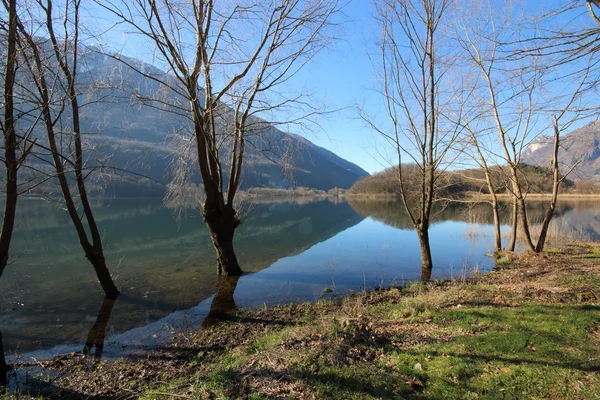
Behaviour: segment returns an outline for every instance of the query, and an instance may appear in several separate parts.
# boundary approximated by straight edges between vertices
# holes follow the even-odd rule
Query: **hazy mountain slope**
[[[572,174],[569,178],[575,180],[600,181],[600,119],[586,125],[567,134],[561,138],[561,145],[559,151],[559,161],[561,168],[561,173],[566,173],[574,165],[579,163]],[[522,161],[528,164],[542,166],[550,166],[552,159],[552,138],[543,136],[537,139],[530,144],[524,151]]]
[[[83,129],[85,134],[89,168],[100,166],[102,174],[95,173],[96,188],[104,190],[108,195],[162,195],[165,185],[171,182],[173,161],[181,148],[183,132],[187,131],[190,123],[186,116],[142,104],[139,99],[161,96],[171,102],[185,102],[174,93],[165,91],[154,81],[145,77],[111,57],[93,51],[82,54],[78,76]],[[254,118],[253,123],[260,127],[260,135],[252,135],[247,145],[241,187],[245,188],[258,186],[283,188],[295,186],[304,186],[326,190],[336,187],[349,188],[357,179],[369,175],[363,169],[312,143],[301,136],[284,132],[264,121]],[[154,67],[129,57],[127,61],[138,68],[167,80],[176,85],[174,78]],[[224,164],[229,160],[227,140],[222,147],[222,160]],[[38,169],[49,170],[49,166],[40,164],[40,160],[31,159]],[[40,143],[44,143],[44,135],[40,125],[36,134]],[[193,183],[200,183],[199,175],[194,167],[192,174]],[[226,123],[229,110],[224,108],[222,120]],[[21,83],[27,87],[27,76],[21,76]],[[26,130],[28,121],[21,121],[21,128]],[[134,174],[128,176],[124,171],[129,171]],[[149,179],[139,179],[144,175]],[[68,118],[68,109],[64,115]]]

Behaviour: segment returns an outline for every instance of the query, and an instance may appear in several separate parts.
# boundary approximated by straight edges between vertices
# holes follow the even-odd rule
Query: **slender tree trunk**
[[[491,204],[493,213],[494,229],[494,242],[495,252],[496,252],[502,249],[501,224],[500,226],[499,208],[495,193],[492,196],[492,200]]]
[[[24,36],[31,48],[35,66],[28,64],[31,72],[37,79],[36,85],[41,99],[41,110],[54,166],[67,210],[77,233],[79,241],[88,259],[92,264],[96,272],[99,281],[106,295],[113,298],[120,294],[111,277],[104,258],[99,234],[92,216],[91,222],[92,234],[95,234],[93,244],[89,241],[82,221],[79,216],[67,178],[57,141],[55,129],[55,123],[50,106],[51,102],[50,90],[46,81],[45,70],[38,45],[35,41],[24,29],[20,27]],[[76,151],[79,163],[81,161],[81,147]],[[87,199],[85,195],[83,199],[87,204]],[[72,105],[77,105],[76,98]],[[91,209],[86,210],[91,214]],[[75,116],[78,118],[78,111]]]
[[[524,198],[519,182],[517,166],[511,163],[510,168],[512,179],[512,192],[517,202],[518,206],[518,215],[521,223],[521,227],[524,240],[528,251],[535,251],[529,227],[526,204]]]
[[[107,297],[115,299],[119,295],[119,291],[116,286],[106,265],[106,263],[101,246],[95,246],[88,243],[84,244],[82,243],[86,257],[90,262],[94,269],[100,284]]]
[[[431,279],[433,265],[432,260],[429,238],[429,234],[428,229],[424,229],[420,228],[422,229],[417,229],[417,233],[419,241],[421,252],[422,266],[421,281],[426,282]]]
[[[536,252],[542,252],[545,244],[550,223],[555,213],[558,197],[559,187],[561,182],[558,164],[559,134],[558,121],[556,117],[555,117],[553,122],[554,130],[553,163],[552,161],[553,179],[553,191],[550,205],[546,212],[537,243],[535,249]]]
[[[222,210],[206,202],[203,206],[202,216],[208,228],[211,239],[216,251],[217,266],[219,275],[238,276],[242,274],[233,246],[233,240],[235,229],[239,226],[240,222],[236,215],[236,213],[232,206],[226,205]]]
[[[511,225],[512,223],[511,231],[511,235],[508,247],[508,251],[514,252],[515,250],[517,237],[518,221],[518,203],[516,197],[513,197],[512,211],[511,216]]]
[[[522,230],[527,248],[528,251],[535,251],[535,247],[531,238],[531,235],[527,216],[527,212],[525,200],[522,198],[518,198],[519,210],[519,214],[521,225]]]
[[[116,298],[105,297],[94,324],[90,330],[82,352],[87,355],[91,354],[91,350],[95,347],[94,358],[93,364],[96,365],[100,364],[106,334],[106,330],[116,299]]]
[[[13,92],[15,76],[16,44],[16,0],[9,0],[9,16],[7,44],[7,52],[4,87],[4,130],[3,135],[5,152],[4,153],[6,173],[5,194],[5,203],[2,230],[0,234],[0,278],[8,262],[10,244],[14,227],[18,194],[17,187],[17,177],[18,163],[16,155],[16,150],[17,146],[14,117],[14,107]]]
[[[484,169],[486,177],[486,183],[489,191],[492,197],[491,205],[493,214],[494,226],[494,247],[495,252],[496,252],[502,249],[501,228],[500,224],[499,209],[496,192],[490,172],[486,161],[476,141],[475,146],[478,153]]]
[[[83,247],[87,258],[92,263],[100,283],[107,296],[111,298],[116,298],[119,292],[111,276],[107,266],[103,252],[102,239],[88,198],[83,171],[83,150],[79,114],[79,106],[78,101],[74,87],[74,82],[70,82],[70,90],[71,104],[73,116],[73,126],[76,158],[75,167],[77,187],[81,203],[89,229],[92,240],[91,246]]]

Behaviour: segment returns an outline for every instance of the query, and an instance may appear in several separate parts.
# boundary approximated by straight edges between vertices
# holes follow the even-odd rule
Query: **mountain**
[[[573,172],[569,177],[574,180],[582,180],[587,181],[600,182],[600,120],[596,120],[561,137],[561,141],[558,155],[561,168],[561,173],[567,173],[570,168],[578,163]],[[521,161],[528,164],[545,167],[549,167],[552,161],[553,141],[552,137],[542,136],[533,141],[524,150]]]
[[[162,196],[165,188],[173,179],[173,168],[184,145],[191,149],[189,135],[186,139],[182,132],[189,132],[190,121],[186,115],[163,106],[151,105],[144,99],[160,97],[170,104],[186,104],[185,99],[159,85],[155,80],[145,77],[115,58],[123,58],[129,64],[177,87],[175,78],[155,67],[138,60],[117,55],[108,56],[93,50],[81,53],[78,75],[82,123],[87,161],[90,169],[97,169],[92,181],[94,189],[106,195],[127,196]],[[264,120],[254,117],[251,122],[254,130],[248,137],[241,185],[242,189],[253,187],[285,188],[302,186],[325,190],[336,187],[348,189],[357,179],[369,175],[362,168],[296,134],[285,132]],[[37,158],[29,157],[31,176],[25,175],[25,179],[34,179],[33,174],[52,168],[43,161],[49,159],[47,155]],[[190,180],[196,185],[201,182],[195,162],[188,158]],[[224,134],[221,146],[221,159],[224,164],[228,162],[230,147]],[[220,126],[224,127],[231,115],[231,109],[223,105]],[[41,124],[37,125],[35,135],[41,145],[46,142]],[[20,79],[21,88],[33,88],[24,73]],[[21,120],[18,125],[23,131],[31,126],[31,121]],[[21,108],[32,108],[28,103],[22,102]],[[69,115],[66,109],[63,114],[68,123]]]

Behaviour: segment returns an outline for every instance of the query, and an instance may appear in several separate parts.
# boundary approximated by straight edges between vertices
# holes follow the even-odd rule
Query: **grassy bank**
[[[217,323],[190,337],[180,339],[177,344],[134,360],[103,363],[93,372],[87,371],[87,361],[77,356],[65,357],[45,364],[64,372],[45,392],[45,396],[103,396],[107,398],[249,398],[343,399],[362,398],[511,398],[600,399],[600,247],[581,245],[556,249],[542,255],[506,255],[506,268],[473,280],[411,285],[407,287],[352,295],[314,304],[298,304],[261,310],[243,310],[228,321]]]

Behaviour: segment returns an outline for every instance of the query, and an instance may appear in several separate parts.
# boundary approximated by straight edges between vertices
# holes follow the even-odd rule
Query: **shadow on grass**
[[[242,375],[232,370],[221,371],[216,378],[223,386],[225,396],[232,398],[246,398],[249,394],[259,392],[271,394],[273,398],[285,398],[297,394],[298,386],[309,388],[312,393],[316,392],[316,398],[344,398],[368,394],[377,398],[398,398],[400,393],[411,392],[411,388],[398,377],[392,378],[393,384],[388,377],[386,384],[373,375],[364,373],[351,376],[343,371],[337,372],[328,370],[322,371],[312,371],[306,368],[297,368],[279,370],[268,368],[260,368],[247,372]]]

